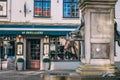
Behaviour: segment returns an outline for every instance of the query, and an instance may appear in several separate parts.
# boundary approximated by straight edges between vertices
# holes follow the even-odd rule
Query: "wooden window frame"
[[[51,14],[51,0],[47,1],[47,0],[46,1],[42,0],[34,0],[34,17],[41,17],[46,18],[50,18]],[[35,3],[41,3],[42,4],[42,11],[41,9],[42,14],[41,12],[42,15],[36,15],[35,12]],[[50,9],[49,15],[47,16],[44,15],[44,9],[43,11],[44,6],[43,5],[45,3],[49,3],[50,4],[49,8],[50,6],[49,10]],[[47,9],[47,8],[46,7],[46,9]]]
[[[74,1],[76,2],[70,0],[68,1],[63,0],[63,14],[63,18],[79,18],[79,7],[77,8],[74,8],[75,12],[74,11],[75,16],[72,16],[73,11],[70,11],[71,16],[69,16],[71,17],[65,16],[65,12],[66,12],[68,12],[64,10],[65,7],[64,4],[70,4],[71,5],[75,4],[77,7],[78,3],[79,2]],[[78,9],[78,13],[76,10]],[[76,15],[77,13],[78,15],[78,16]],[[67,8],[68,8],[68,7],[67,6]],[[71,8],[70,7],[70,9],[71,9]],[[66,14],[67,14],[68,13],[66,13]]]

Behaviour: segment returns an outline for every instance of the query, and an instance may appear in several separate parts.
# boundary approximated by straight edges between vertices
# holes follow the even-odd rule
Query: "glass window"
[[[0,17],[6,17],[7,15],[7,0],[0,0]]]
[[[51,3],[50,5],[50,0],[34,0],[34,16],[37,17],[50,17],[50,9]]]
[[[64,0],[63,4],[64,2],[63,7],[63,17],[68,18],[78,18],[79,16],[79,8],[77,2],[78,4],[78,0]]]
[[[50,51],[49,56],[52,61],[69,61],[80,60],[79,44],[79,41],[66,41],[65,37],[63,36],[59,36],[61,37],[50,37]]]
[[[0,43],[0,52],[1,56],[0,54],[2,60],[4,60],[11,57],[15,57],[15,42],[13,41],[5,41],[2,43]]]
[[[29,56],[31,60],[39,60],[40,58],[40,40],[38,39],[34,39],[36,40],[31,39],[30,42],[30,55]]]

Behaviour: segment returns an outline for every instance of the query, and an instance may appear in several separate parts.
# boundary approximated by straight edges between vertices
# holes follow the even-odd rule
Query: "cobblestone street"
[[[64,70],[56,71],[26,71],[28,70],[24,71],[16,71],[13,70],[9,71],[0,71],[0,80],[43,80],[42,77],[43,79],[43,74],[46,74],[44,76],[44,80],[78,80],[82,79],[87,80],[120,80],[120,76],[115,76],[117,77],[110,75],[112,74],[108,75],[104,76],[106,75],[103,76],[102,75],[100,76],[81,76],[77,74],[76,73],[74,70],[70,70],[68,71]],[[69,78],[67,75],[67,77],[63,77],[68,74],[69,74]]]
[[[0,74],[0,80],[42,80],[40,76],[41,71],[1,71]]]

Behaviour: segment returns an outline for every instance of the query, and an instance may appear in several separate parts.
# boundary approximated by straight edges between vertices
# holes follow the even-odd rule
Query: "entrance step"
[[[63,72],[56,72],[58,73],[54,72],[49,72],[51,73],[48,72],[46,73],[41,74],[43,75],[42,78],[42,80],[119,80],[119,76],[110,77],[96,76],[83,76],[75,72],[70,73],[72,72],[65,73]],[[92,74],[92,73],[91,72],[91,74]]]
[[[101,75],[107,73],[116,73],[114,72],[118,71],[116,67],[113,65],[99,65],[85,64],[86,65],[83,64],[81,65],[80,65],[78,69],[75,71],[81,75],[86,76],[92,76]]]

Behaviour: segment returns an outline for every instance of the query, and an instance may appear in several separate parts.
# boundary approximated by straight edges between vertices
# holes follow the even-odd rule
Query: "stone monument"
[[[85,51],[81,56],[81,62],[82,62],[79,67],[76,71],[77,72],[82,75],[89,75],[87,76],[94,75],[101,75],[105,73],[115,73],[116,71],[116,67],[114,65],[114,14],[115,4],[117,0],[79,0],[79,6],[81,10],[82,18],[83,20],[84,18],[84,29],[85,35],[84,33],[85,47]]]

